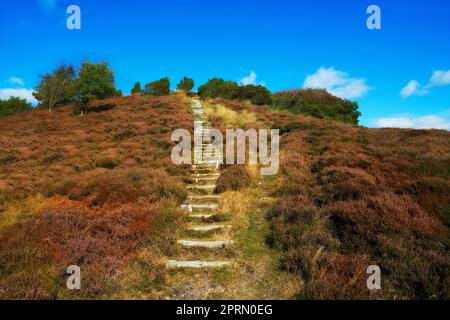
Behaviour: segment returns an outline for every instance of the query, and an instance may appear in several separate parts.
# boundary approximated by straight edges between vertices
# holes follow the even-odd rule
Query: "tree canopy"
[[[286,91],[274,94],[273,108],[277,110],[282,110],[291,112],[297,114],[302,114],[324,119],[333,119],[356,125],[361,114],[358,110],[358,103],[336,97],[329,93],[323,89],[304,89],[302,90],[294,90]]]
[[[51,111],[56,106],[60,104],[66,104],[74,101],[74,81],[76,77],[75,69],[71,66],[61,65],[50,74],[46,74],[42,76],[40,81],[33,94],[33,96],[40,102],[39,106],[47,108]]]
[[[150,95],[157,96],[169,95],[170,93],[170,82],[169,78],[166,77],[159,80],[146,84],[145,87],[144,91],[145,93]]]
[[[119,93],[115,87],[115,80],[113,71],[109,69],[109,65],[105,62],[101,63],[91,63],[87,61],[82,63],[76,83],[76,100],[84,105],[89,101],[95,99],[104,99],[119,95]]]
[[[138,94],[142,93],[142,90],[140,82],[136,82],[131,91],[132,96],[134,94]]]
[[[33,110],[32,105],[25,100],[17,97],[11,97],[7,100],[0,100],[0,116],[4,116],[11,115],[17,113]]]
[[[215,78],[208,80],[208,82],[198,88],[198,94],[202,97],[207,98],[205,97],[216,98],[233,99],[235,95],[235,91],[238,87],[238,83],[231,81],[226,81],[220,78]]]
[[[184,91],[184,92],[188,93],[191,91],[195,84],[194,85],[194,80],[190,78],[186,77],[184,77],[177,86],[177,89],[180,90]]]

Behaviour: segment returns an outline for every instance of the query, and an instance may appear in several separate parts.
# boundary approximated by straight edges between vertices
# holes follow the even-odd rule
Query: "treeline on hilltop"
[[[285,91],[272,94],[264,85],[241,85],[233,81],[226,81],[221,78],[211,78],[204,84],[199,86],[197,94],[202,98],[220,98],[234,100],[248,101],[255,105],[266,105],[277,111],[285,111],[295,114],[305,115],[323,119],[333,119],[356,125],[361,114],[358,110],[358,103],[336,97],[322,89],[306,89]],[[52,72],[42,76],[33,94],[39,103],[37,108],[46,108],[50,110],[59,105],[74,104],[80,105],[78,109],[82,114],[90,100],[104,99],[122,95],[121,91],[116,89],[114,72],[110,69],[108,63],[93,63],[86,61],[80,67],[78,73],[72,65],[62,65]],[[168,76],[141,86],[141,82],[136,82],[132,89],[131,94],[158,96],[170,95],[171,91],[171,83]],[[31,110],[31,105],[24,100],[14,98],[0,102],[0,116]],[[195,84],[193,79],[185,77],[177,84],[177,91],[191,95]]]

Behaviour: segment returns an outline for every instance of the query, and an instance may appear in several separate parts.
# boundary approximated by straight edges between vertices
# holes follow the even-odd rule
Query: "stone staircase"
[[[222,151],[215,148],[207,143],[203,143],[200,147],[194,149],[194,159],[197,159],[197,163],[193,164],[190,182],[187,187],[189,191],[187,202],[181,206],[188,214],[190,222],[188,227],[185,231],[186,236],[176,242],[184,253],[180,259],[169,260],[167,263],[167,268],[214,268],[227,266],[233,264],[228,258],[217,259],[218,256],[226,256],[225,251],[234,243],[228,236],[231,226],[227,224],[228,217],[218,214],[217,210],[220,197],[213,194],[216,187],[216,182],[220,175],[220,160],[223,158]],[[209,128],[206,119],[204,110],[199,100],[194,99],[192,105],[192,110],[196,125],[201,124],[203,128],[195,138],[204,137],[208,143],[207,135]],[[186,260],[186,256],[190,258]]]

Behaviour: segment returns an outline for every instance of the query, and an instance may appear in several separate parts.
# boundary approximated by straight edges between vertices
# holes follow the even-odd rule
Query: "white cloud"
[[[248,85],[256,85],[256,81],[257,77],[256,73],[253,71],[251,71],[251,72],[248,76],[243,78],[239,81],[239,85],[243,86]]]
[[[374,123],[374,127],[380,127],[402,128],[425,129],[437,129],[450,130],[450,120],[436,115],[425,115],[427,116],[415,117],[409,117],[405,116],[397,117],[388,117],[377,119]]]
[[[406,86],[401,89],[400,93],[401,97],[406,98],[415,95],[425,95],[429,93],[431,88],[450,85],[450,70],[435,70],[431,77],[426,85],[422,86],[415,80],[411,80]]]
[[[427,87],[434,87],[450,85],[450,70],[445,70],[447,71],[441,70],[435,70],[432,75],[431,79],[430,79],[428,84]]]
[[[19,86],[23,87],[25,85],[24,81],[21,78],[13,76],[9,78],[8,81],[10,84]]]
[[[361,97],[370,90],[369,86],[366,84],[366,80],[361,78],[353,78],[345,72],[337,70],[332,67],[328,68],[321,67],[312,75],[308,75],[304,82],[303,87],[306,88],[315,88],[326,89],[330,93],[338,97],[345,99],[353,99]]]
[[[5,100],[10,98],[11,97],[18,97],[24,99],[33,104],[37,104],[37,100],[33,97],[32,93],[35,92],[31,89],[21,88],[2,88],[4,89],[0,89],[0,99]]]
[[[404,87],[402,88],[400,94],[402,98],[406,98],[411,96],[414,95],[424,95],[428,93],[428,90],[424,89],[422,89],[420,83],[419,84],[416,80],[412,80],[408,82],[408,84]]]

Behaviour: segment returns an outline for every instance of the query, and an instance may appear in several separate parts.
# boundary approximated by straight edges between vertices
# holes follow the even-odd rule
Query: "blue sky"
[[[445,0],[412,1],[400,0],[341,0],[291,1],[241,0],[214,1],[208,0],[161,1],[141,0],[0,0],[0,99],[14,94],[30,98],[30,92],[37,83],[40,74],[50,71],[62,63],[80,64],[85,59],[93,61],[109,61],[115,72],[117,86],[127,94],[136,80],[145,83],[169,75],[173,87],[185,75],[193,78],[199,85],[216,76],[245,83],[264,83],[271,91],[307,87],[324,87],[334,94],[357,101],[363,114],[361,124],[368,126],[389,126],[422,128],[435,127],[450,130],[450,2]],[[66,26],[66,8],[73,3],[81,8],[81,30],[68,30]],[[370,30],[366,27],[367,7],[376,3],[381,9],[382,30]]]

